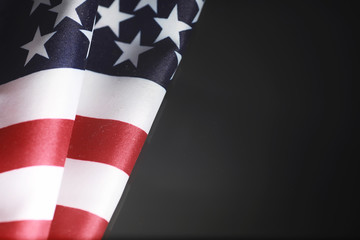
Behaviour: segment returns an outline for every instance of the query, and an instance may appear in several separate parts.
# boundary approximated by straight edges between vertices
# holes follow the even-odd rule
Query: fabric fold
[[[166,92],[166,88],[171,81],[182,57],[190,32],[197,20],[203,4],[203,0],[176,0],[172,1],[152,0],[32,0],[5,0],[0,10],[0,19],[11,24],[1,24],[3,34],[14,38],[4,38],[0,47],[9,56],[9,61],[3,64],[0,75],[0,238],[11,239],[101,239],[120,198]]]

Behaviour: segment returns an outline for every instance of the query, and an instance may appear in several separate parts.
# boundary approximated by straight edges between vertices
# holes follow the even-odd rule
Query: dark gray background
[[[180,67],[172,83],[131,176],[127,187],[106,234],[106,239],[117,238],[147,239],[160,238],[217,238],[232,237],[236,238],[317,237],[360,237],[359,199],[359,78],[359,14],[354,1],[223,1],[207,0]]]

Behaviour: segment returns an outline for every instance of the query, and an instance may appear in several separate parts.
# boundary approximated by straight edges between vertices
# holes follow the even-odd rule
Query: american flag
[[[170,82],[181,59],[189,34],[197,21],[203,4],[203,0],[3,0],[0,4],[0,51],[3,60],[0,67],[0,239],[98,239],[102,237],[121,195]]]

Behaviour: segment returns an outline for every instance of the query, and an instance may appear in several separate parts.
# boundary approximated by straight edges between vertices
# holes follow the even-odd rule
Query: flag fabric
[[[101,239],[121,195],[170,82],[180,61],[191,30],[197,21],[203,4],[203,0],[3,0],[0,4],[0,29],[1,33],[0,48],[3,60],[0,66],[0,239]]]

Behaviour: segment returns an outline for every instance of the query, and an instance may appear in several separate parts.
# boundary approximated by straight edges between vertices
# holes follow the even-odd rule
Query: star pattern
[[[168,37],[174,42],[179,49],[180,49],[180,33],[181,31],[190,30],[192,26],[190,26],[184,22],[178,20],[178,9],[176,4],[175,6],[172,10],[168,18],[154,18],[157,23],[159,24],[162,29],[158,37],[156,38],[155,43]]]
[[[87,51],[86,58],[88,58],[89,53],[90,49],[90,45],[93,33],[93,31],[86,30],[82,29],[79,30],[84,34],[87,39],[88,39],[89,43]]]
[[[28,50],[28,52],[26,60],[24,66],[37,54],[46,58],[49,58],[47,51],[45,47],[45,43],[55,34],[55,32],[47,34],[42,36],[38,27],[35,34],[35,35],[32,41],[20,47],[26,50]]]
[[[134,17],[134,15],[125,13],[120,11],[120,0],[116,0],[107,8],[108,7],[99,6],[98,8],[98,12],[101,16],[100,20],[96,23],[95,28],[96,29],[97,29],[108,26],[114,33],[115,35],[119,37],[120,32],[120,28],[119,27],[120,23],[130,18]]]
[[[149,6],[156,14],[157,12],[157,0],[140,0],[140,1],[135,8],[134,11],[136,11],[144,7]]]
[[[34,2],[32,8],[30,12],[30,15],[35,11],[40,4],[51,5],[50,0],[33,0]]]
[[[144,52],[148,50],[154,48],[152,47],[146,46],[142,46],[140,43],[140,38],[141,32],[139,32],[136,36],[131,43],[127,43],[116,41],[115,42],[117,45],[123,52],[115,63],[114,66],[119,64],[129,59],[131,63],[136,67],[137,67],[139,55]]]
[[[84,69],[113,76],[127,76],[145,78],[166,87],[168,81],[174,77],[175,71],[181,60],[183,51],[182,46],[189,34],[182,34],[191,29],[192,22],[198,18],[196,13],[202,6],[203,1],[191,0],[158,1],[154,0],[61,0],[33,0],[29,2],[28,9],[25,13],[19,12],[20,18],[29,23],[28,27],[29,31],[24,33],[28,42],[17,45],[17,48],[21,48],[22,58],[17,66],[25,66],[24,71],[17,70],[19,76],[25,73],[52,68],[67,68]],[[93,30],[101,28],[105,31]],[[153,61],[154,65],[146,61]],[[161,64],[169,66],[163,68]]]
[[[96,18],[94,18],[94,20],[92,30],[90,30],[80,29],[80,30],[85,36],[88,40],[89,42],[86,56],[86,60],[88,58],[90,50],[92,37],[93,35],[94,28],[96,20]]]
[[[50,11],[57,13],[57,15],[54,27],[56,27],[61,21],[67,17],[82,25],[81,21],[76,10],[77,6],[78,7],[86,1],[87,0],[63,0],[62,3],[49,10]]]
[[[198,5],[198,9],[199,9],[197,13],[192,22],[192,23],[196,23],[197,22],[201,12],[202,6],[203,8],[204,0],[195,0],[197,5]]]
[[[182,56],[179,52],[175,51],[173,52],[175,53],[177,60],[177,65],[179,65],[182,58]],[[170,79],[171,80],[172,80],[175,74],[175,72],[174,72]]]
[[[182,56],[179,52],[175,51],[174,54],[175,52],[178,64],[179,65],[182,58]]]

